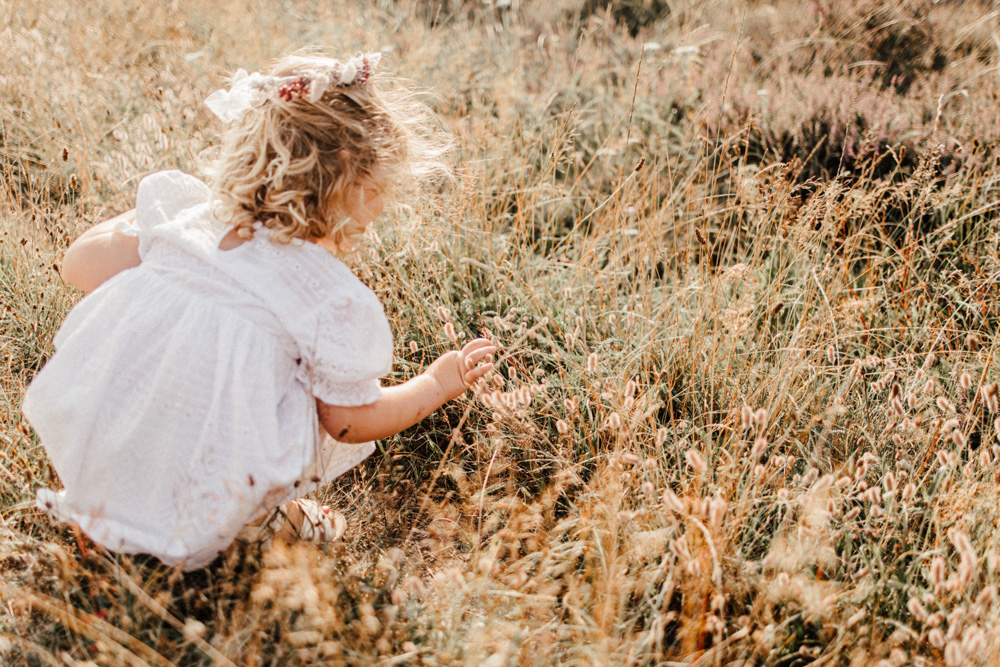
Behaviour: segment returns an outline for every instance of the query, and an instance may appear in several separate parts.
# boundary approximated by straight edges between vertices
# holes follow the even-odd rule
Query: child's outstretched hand
[[[496,352],[496,348],[489,340],[477,338],[464,345],[461,350],[453,350],[436,359],[426,372],[438,382],[445,395],[446,402],[459,396],[494,367],[489,357]]]

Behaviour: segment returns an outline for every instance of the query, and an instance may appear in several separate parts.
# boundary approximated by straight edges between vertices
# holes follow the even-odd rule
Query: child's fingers
[[[467,385],[473,384],[491,370],[493,369],[493,363],[485,363],[469,370],[465,375],[465,381]]]
[[[493,347],[493,343],[487,339],[481,338],[477,338],[464,345],[462,349],[463,353],[467,354],[477,349],[487,346]]]
[[[471,368],[483,360],[491,356],[497,349],[491,345],[465,354],[465,364],[467,368]]]

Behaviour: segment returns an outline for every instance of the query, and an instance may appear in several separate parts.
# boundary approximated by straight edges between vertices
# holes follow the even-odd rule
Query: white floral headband
[[[286,101],[304,98],[313,103],[317,103],[332,86],[341,87],[364,84],[372,75],[382,56],[379,52],[363,53],[359,52],[344,64],[336,60],[329,67],[305,73],[279,77],[264,75],[257,72],[249,74],[243,69],[239,69],[234,76],[229,90],[221,89],[212,93],[204,102],[224,123],[240,119],[248,110],[262,106],[271,98],[278,97]]]

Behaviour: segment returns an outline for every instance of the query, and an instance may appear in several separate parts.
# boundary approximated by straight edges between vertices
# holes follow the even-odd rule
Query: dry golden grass
[[[1000,261],[996,12],[986,3],[836,1],[756,3],[633,2],[601,3],[261,2],[61,3],[1,1],[0,214],[0,655],[5,664],[442,664],[870,665],[995,664],[1000,651],[997,473],[1000,456],[996,358]],[[323,494],[350,518],[350,533],[338,547],[233,548],[211,567],[187,575],[144,558],[107,554],[33,510],[34,490],[54,481],[44,453],[17,411],[25,386],[50,353],[52,335],[78,295],[62,285],[56,269],[67,242],[92,222],[129,207],[138,177],[162,167],[196,171],[210,158],[218,129],[200,102],[236,67],[259,68],[272,56],[317,43],[344,53],[381,47],[391,68],[433,92],[429,99],[456,140],[457,185],[400,200],[355,261],[357,272],[381,295],[397,335],[397,380],[417,372],[458,337],[490,333],[501,349],[499,373],[475,392],[394,439]]]

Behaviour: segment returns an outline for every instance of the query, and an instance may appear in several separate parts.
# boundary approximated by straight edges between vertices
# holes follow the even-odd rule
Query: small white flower
[[[308,94],[308,98],[309,102],[314,103],[318,102],[329,87],[330,83],[329,77],[326,74],[322,73],[316,76],[310,83]]]
[[[659,42],[651,41],[644,44],[642,48],[642,52],[651,52],[661,50],[662,46]]]
[[[351,84],[356,77],[358,70],[353,58],[352,60],[345,64],[342,69],[340,76],[340,84],[345,86]]]

